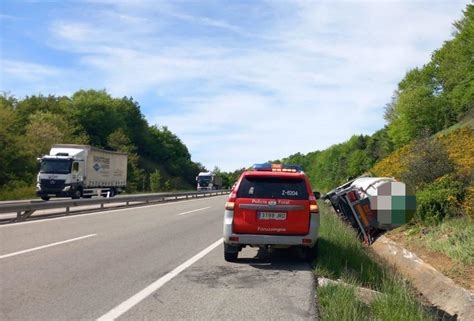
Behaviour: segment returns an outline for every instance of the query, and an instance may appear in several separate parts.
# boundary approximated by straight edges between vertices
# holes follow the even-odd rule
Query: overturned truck
[[[406,185],[393,178],[383,177],[361,177],[350,181],[332,190],[323,197],[330,202],[337,213],[357,230],[361,239],[367,244],[371,244],[380,233],[397,227],[409,221],[412,217],[415,210],[415,196],[407,192]]]

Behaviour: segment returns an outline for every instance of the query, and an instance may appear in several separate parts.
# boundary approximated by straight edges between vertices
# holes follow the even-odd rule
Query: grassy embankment
[[[429,320],[433,318],[424,311],[422,307],[417,301],[410,289],[409,284],[394,272],[376,262],[375,258],[366,247],[361,244],[354,231],[329,210],[328,206],[321,204],[321,227],[319,243],[319,254],[316,262],[315,271],[317,275],[335,280],[339,279],[350,285],[328,285],[317,289],[320,311],[322,320],[401,320]],[[355,295],[356,287],[365,287],[381,292],[371,303],[366,304]]]
[[[474,290],[474,117],[471,117],[450,128],[439,133],[432,138],[439,146],[445,149],[449,158],[453,165],[453,169],[450,173],[437,178],[433,181],[421,185],[415,190],[417,199],[417,212],[413,221],[409,224],[387,233],[387,236],[395,240],[416,253],[443,273],[452,278],[461,286]],[[407,172],[407,162],[414,152],[410,145],[398,150],[377,164],[371,171],[378,176],[392,176],[400,179]]]

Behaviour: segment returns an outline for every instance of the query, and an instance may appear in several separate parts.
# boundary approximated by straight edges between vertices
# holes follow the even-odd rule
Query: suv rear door
[[[279,176],[272,173],[269,175],[244,175],[238,187],[235,203],[233,225],[233,233],[242,234],[296,235],[306,235],[309,230],[310,217],[308,188],[304,175],[300,174],[280,174]]]

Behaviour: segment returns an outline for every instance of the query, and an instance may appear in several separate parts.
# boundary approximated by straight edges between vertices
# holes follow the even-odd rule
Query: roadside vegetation
[[[129,97],[113,98],[106,91],[80,90],[71,96],[35,95],[19,99],[4,93],[0,98],[0,200],[28,198],[35,196],[35,180],[38,168],[36,158],[48,153],[52,144],[59,143],[88,144],[100,148],[125,152],[129,154],[127,192],[162,191],[177,189],[190,189],[194,187],[195,177],[199,171],[204,170],[203,165],[191,161],[191,156],[187,148],[178,137],[165,127],[150,126],[142,114],[138,102]]]
[[[474,4],[468,4],[461,19],[453,23],[453,38],[445,42],[440,49],[434,51],[429,62],[420,68],[415,68],[407,72],[398,85],[391,100],[385,107],[386,126],[370,136],[356,134],[346,142],[332,146],[325,150],[312,152],[305,155],[297,153],[279,161],[285,163],[294,163],[302,165],[316,190],[326,192],[344,183],[350,178],[365,175],[393,177],[406,183],[410,193],[416,194],[417,208],[413,219],[408,225],[387,234],[412,250],[425,252],[428,262],[447,274],[456,269],[457,282],[474,289],[474,278],[468,276],[474,271],[473,261],[474,191],[474,64],[472,60],[474,53]],[[429,260],[436,255],[429,254],[441,254],[446,260]],[[359,281],[367,282],[363,276]],[[445,266],[456,267],[450,270]]]
[[[356,233],[335,214],[331,213],[327,205],[321,203],[321,226],[319,242],[319,252],[315,267],[315,272],[318,277],[324,277],[334,280],[339,280],[344,283],[319,287],[317,291],[320,310],[322,320],[430,320],[435,318],[428,314],[417,300],[408,283],[397,274],[377,262],[367,247],[363,246],[357,237]],[[370,302],[361,299],[356,293],[357,286],[371,289],[382,293]]]
[[[472,61],[474,54],[474,4],[468,4],[461,18],[453,24],[453,38],[445,42],[441,48],[434,51],[429,62],[422,67],[408,71],[395,90],[392,99],[385,106],[386,126],[370,136],[364,135],[354,135],[346,142],[332,146],[322,151],[316,151],[305,154],[297,153],[279,161],[286,163],[301,164],[317,190],[326,192],[347,181],[348,177],[355,177],[375,170],[375,174],[396,174],[395,177],[400,177],[403,165],[392,154],[403,155],[411,143],[421,140],[436,134],[447,135],[445,141],[449,156],[456,164],[465,167],[462,163],[472,158],[472,131],[450,136],[449,133],[466,127],[473,128],[474,122],[474,65]],[[378,162],[390,163],[390,172],[379,171]],[[455,143],[456,149],[448,146]],[[456,141],[462,138],[462,143]]]

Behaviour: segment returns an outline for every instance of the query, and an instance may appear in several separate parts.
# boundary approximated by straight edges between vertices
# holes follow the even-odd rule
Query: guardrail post
[[[36,210],[25,210],[22,214],[21,210],[20,212],[17,212],[17,221],[21,221],[25,220],[31,216],[35,211]]]
[[[69,215],[70,213],[70,208],[68,205],[66,208],[66,215]]]
[[[103,209],[104,207],[104,203],[101,203],[101,204],[100,208]]]

